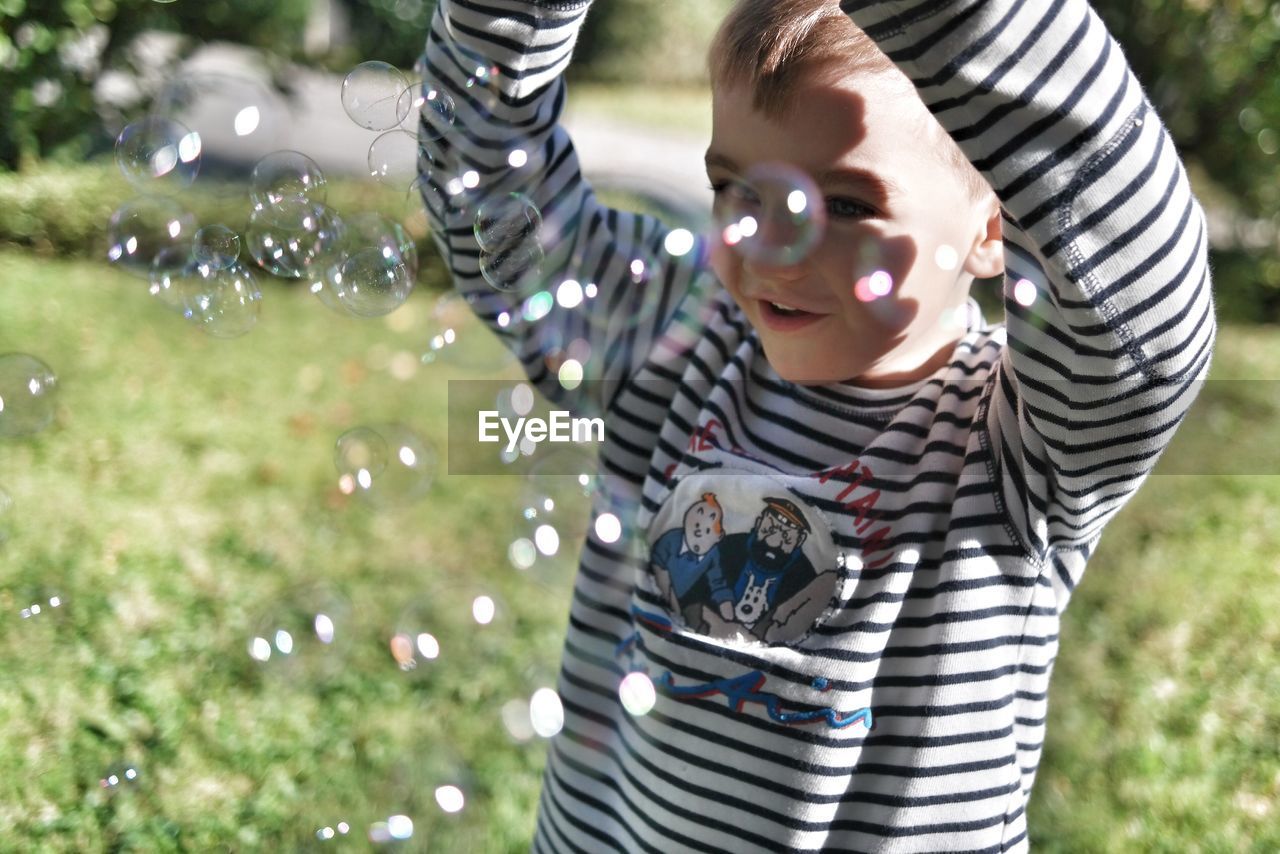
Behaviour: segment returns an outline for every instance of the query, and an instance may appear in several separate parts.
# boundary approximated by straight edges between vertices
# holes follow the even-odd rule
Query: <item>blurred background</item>
[[[412,85],[433,4],[427,0],[175,0],[0,0],[0,355],[0,391],[29,387],[39,406],[31,422],[0,433],[0,790],[0,848],[55,850],[354,849],[527,850],[547,736],[558,727],[554,679],[589,493],[537,475],[450,477],[444,464],[449,379],[484,380],[512,389],[519,375],[449,290],[415,197],[411,137],[391,124],[359,123],[343,80],[377,60],[372,85]],[[1259,0],[1095,2],[1174,137],[1208,216],[1220,336],[1213,377],[1155,475],[1109,529],[1065,618],[1050,707],[1049,738],[1031,809],[1032,847],[1052,851],[1280,850],[1280,455],[1275,446],[1280,344],[1280,4]],[[592,9],[572,69],[568,120],[588,175],[612,202],[692,222],[708,204],[700,162],[711,122],[702,57],[727,0],[609,0]],[[237,272],[261,294],[198,331],[164,300],[170,279],[107,261],[156,207],[155,191],[181,206],[182,224],[219,225],[253,243],[254,164],[280,149],[302,152],[277,179],[319,183],[343,218],[378,215],[412,280],[393,309],[355,316],[294,277]],[[159,115],[200,134],[199,180],[121,174],[116,139]],[[415,455],[387,501],[352,487],[378,440],[405,428]],[[999,293],[989,285],[978,296],[998,313]],[[536,531],[549,523],[559,532],[554,549]]]

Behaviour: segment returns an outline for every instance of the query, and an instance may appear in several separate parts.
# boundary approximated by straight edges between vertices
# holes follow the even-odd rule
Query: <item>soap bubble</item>
[[[633,245],[620,252],[613,263],[622,266],[620,283],[614,270],[610,270],[604,285],[588,282],[581,285],[583,309],[587,322],[597,329],[628,329],[650,324],[667,301],[659,260],[662,256],[658,250],[647,245]],[[555,292],[558,297],[565,283],[556,284]],[[620,295],[615,291],[620,286],[626,292]]]
[[[754,166],[745,173],[742,181],[732,181],[716,199],[714,217],[720,239],[729,247],[749,261],[772,265],[796,264],[806,258],[823,236],[827,219],[823,196],[812,179],[800,169],[781,163],[765,163]]]
[[[481,294],[450,292],[438,298],[432,308],[426,347],[421,360],[427,364],[438,361],[480,373],[495,372],[515,359],[511,350],[498,341],[473,312],[472,305],[479,305]],[[513,333],[521,322],[517,316],[503,307],[497,306],[497,315],[492,321],[501,331]]]
[[[189,278],[192,284],[186,289],[190,319],[205,333],[218,338],[233,338],[245,334],[256,325],[260,313],[261,289],[252,270],[243,264],[235,263],[222,267],[196,262]]]
[[[99,788],[111,794],[130,791],[139,784],[140,773],[135,763],[115,763],[108,768],[99,779]]]
[[[153,108],[157,113],[173,117],[199,135],[205,151],[233,151],[238,162],[248,164],[278,148],[291,119],[289,106],[278,92],[263,80],[236,74],[200,72],[183,72],[172,79],[159,94]],[[237,181],[209,181],[207,174],[200,184],[227,196],[243,194],[243,184]]]
[[[402,672],[423,675],[440,659],[443,651],[442,642],[447,645],[454,636],[440,612],[445,605],[436,595],[418,601],[405,608],[397,618],[389,642],[389,649],[393,660]]]
[[[120,170],[128,181],[144,191],[159,187],[179,189],[192,185],[200,168],[202,144],[200,135],[174,119],[153,115],[128,125],[118,135],[115,145],[115,157]]]
[[[0,354],[0,438],[31,435],[48,427],[53,421],[57,396],[58,380],[51,368],[39,358],[23,353]]]
[[[412,429],[398,423],[356,427],[342,434],[335,443],[334,462],[339,474],[339,490],[346,495],[354,495],[374,505],[387,505],[405,503],[420,499],[427,493],[434,478],[437,460],[434,448]]]
[[[618,689],[619,699],[624,709],[630,714],[637,717],[647,715],[656,704],[657,694],[654,683],[646,673],[639,671],[634,671],[627,674],[621,681]]]
[[[518,246],[530,240],[536,240],[542,221],[541,213],[531,199],[521,193],[510,193],[485,203],[477,210],[473,228],[476,241],[481,249],[493,253],[500,253],[506,249]]]
[[[342,239],[325,272],[324,286],[348,313],[363,317],[373,317],[387,314],[405,302],[414,286],[417,267],[416,247],[402,226],[377,213],[362,213],[349,218],[346,222]]]
[[[402,814],[395,814],[390,816],[384,821],[375,822],[369,827],[368,836],[370,842],[376,844],[405,841],[411,839],[414,834],[414,822],[409,816]]]
[[[532,727],[536,735],[543,738],[551,738],[560,732],[564,724],[564,708],[560,697],[554,689],[547,687],[543,687],[534,692],[529,703],[529,711]]]
[[[225,225],[216,224],[200,228],[195,235],[192,250],[192,256],[197,262],[219,269],[228,267],[236,263],[240,250],[240,236]]]
[[[194,290],[194,284],[190,277],[196,264],[193,244],[184,244],[168,247],[160,251],[153,262],[149,283],[149,293],[169,308],[189,319],[190,315],[190,298]]]
[[[409,187],[416,180],[418,173],[418,154],[416,138],[403,130],[395,129],[383,133],[373,140],[368,150],[367,159],[369,173],[376,181],[398,189]]]
[[[482,118],[492,113],[500,105],[502,96],[500,85],[501,70],[493,61],[482,54],[466,46],[467,37],[465,33],[457,33],[452,17],[446,17],[446,27],[451,34],[450,49],[457,67],[466,75],[463,84],[467,108],[474,111]]]
[[[530,468],[523,485],[521,497],[521,516],[535,530],[542,525],[552,525],[561,539],[575,539],[585,534],[590,521],[592,499],[600,487],[598,472],[599,464],[595,453],[585,447],[565,444],[548,451],[540,451],[539,457]]]
[[[343,223],[334,210],[305,198],[291,197],[271,206],[256,206],[250,215],[245,237],[251,255],[259,265],[274,275],[289,278],[304,278],[333,251],[342,236]]]
[[[290,149],[270,153],[258,161],[252,169],[250,196],[255,206],[266,207],[278,204],[289,198],[303,197],[315,203],[324,204],[327,199],[327,180],[316,162],[305,154]]]
[[[254,622],[247,644],[247,650],[251,659],[263,666],[265,672],[303,678],[335,674],[342,671],[350,644],[350,605],[342,595],[324,586],[303,587],[288,591],[275,602],[265,607]]]
[[[485,281],[496,290],[506,293],[521,291],[536,284],[545,258],[544,251],[536,239],[529,239],[494,252],[481,251],[479,262],[480,271]]]
[[[357,252],[345,258],[331,274],[326,282],[338,299],[352,314],[362,317],[374,317],[387,314],[402,304],[412,290],[414,282],[405,265],[396,255],[371,247]]]
[[[37,585],[16,592],[13,596],[19,618],[25,621],[44,623],[65,612],[66,598],[59,588],[42,585]]]
[[[456,106],[452,97],[429,81],[425,81],[421,84],[412,84],[402,93],[396,111],[404,116],[401,125],[403,129],[423,138],[433,140],[442,138],[453,126],[456,119]]]
[[[350,824],[345,821],[339,821],[332,825],[325,825],[319,828],[315,832],[315,837],[320,842],[326,842],[341,837],[346,837],[350,831]]]
[[[174,199],[164,196],[140,196],[125,203],[113,213],[108,226],[108,260],[131,274],[149,278],[157,259],[162,256],[171,260],[184,259],[196,231],[196,219]],[[174,248],[182,249],[182,253],[173,253]]]
[[[379,61],[366,61],[356,66],[344,79],[341,90],[341,98],[344,109],[349,117],[360,126],[370,130],[381,131],[395,127],[406,117],[400,113],[400,97],[407,87],[407,82],[401,72],[390,64]]]

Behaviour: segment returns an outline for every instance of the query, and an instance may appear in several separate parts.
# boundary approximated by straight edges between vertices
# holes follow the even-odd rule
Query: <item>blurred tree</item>
[[[1192,172],[1210,216],[1215,246],[1215,290],[1220,314],[1231,319],[1280,321],[1280,1],[1246,0],[1095,0],[1094,5],[1121,46]]]
[[[574,74],[582,78],[611,83],[634,82],[685,85],[706,83],[706,51],[719,23],[733,4],[732,0],[607,0],[592,5],[575,52]]]
[[[434,0],[341,0],[345,12],[344,23],[348,30],[349,46],[337,49],[327,60],[327,64],[337,68],[348,67],[362,61],[375,59],[387,62],[402,68],[410,68],[423,51],[430,22],[435,6]]]
[[[299,45],[312,0],[276,0],[270,4],[251,0],[213,0],[166,2],[155,0],[0,0],[0,169],[17,169],[25,162],[53,155],[80,156],[89,148],[100,125],[96,118],[93,88],[105,70],[138,61],[128,53],[138,35],[147,31],[169,31],[186,37],[178,49],[188,49],[200,40],[228,40],[290,53]]]

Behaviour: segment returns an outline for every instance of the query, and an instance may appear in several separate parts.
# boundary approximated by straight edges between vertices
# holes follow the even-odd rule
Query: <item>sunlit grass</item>
[[[147,296],[141,284],[98,265],[0,253],[0,350],[32,352],[56,368],[62,383],[57,423],[37,438],[0,444],[0,483],[14,498],[0,576],[0,848],[63,850],[281,850],[316,842],[315,831],[347,820],[358,850],[370,823],[403,812],[437,851],[528,850],[544,746],[514,744],[497,717],[502,703],[552,679],[567,611],[567,560],[535,584],[509,567],[505,547],[521,531],[516,477],[441,477],[421,504],[371,512],[340,493],[331,459],[334,438],[356,424],[399,420],[445,449],[445,378],[466,375],[447,365],[418,363],[431,331],[432,293],[419,293],[387,319],[358,321],[334,315],[299,288],[271,282],[258,328],[233,342],[206,338]],[[1157,474],[1110,528],[1067,612],[1052,690],[1048,747],[1029,814],[1035,851],[1274,850],[1280,846],[1276,800],[1280,790],[1280,576],[1280,480],[1260,438],[1271,434],[1280,339],[1273,330],[1231,329],[1223,330],[1215,375],[1255,380],[1207,389],[1185,436],[1163,461]],[[350,608],[336,669],[287,676],[255,663],[246,649],[264,614],[311,597],[319,586]],[[401,673],[388,653],[387,638],[403,609],[414,603],[439,606],[440,666]],[[477,587],[494,592],[506,612],[489,633],[467,622],[468,598]],[[469,799],[461,815],[445,816],[435,802],[436,784],[460,779]],[[1240,458],[1209,453],[1244,447],[1260,477],[1208,475]],[[124,762],[138,769],[138,781],[106,790],[99,781]],[[62,604],[25,620],[20,609],[55,594]]]

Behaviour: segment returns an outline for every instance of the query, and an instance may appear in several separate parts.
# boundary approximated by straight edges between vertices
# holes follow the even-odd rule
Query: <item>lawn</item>
[[[0,560],[0,754],[0,850],[365,849],[370,823],[405,814],[414,820],[412,847],[448,851],[527,850],[546,743],[513,737],[501,716],[553,678],[568,601],[570,559],[545,560],[523,573],[508,562],[507,545],[527,532],[519,513],[522,478],[438,476],[426,500],[405,506],[367,508],[342,493],[331,458],[335,438],[353,425],[406,422],[445,451],[446,378],[478,376],[446,363],[421,364],[437,295],[423,291],[384,319],[359,321],[334,315],[303,290],[270,282],[259,327],[231,342],[204,337],[147,295],[144,286],[97,263],[62,261],[9,250],[1,253],[0,350],[35,353],[59,372],[61,397],[53,428],[32,438],[0,442],[0,484],[13,498]],[[1034,848],[1043,852],[1280,849],[1280,574],[1280,464],[1273,446],[1280,337],[1274,330],[1224,328],[1214,374],[1179,445],[1106,535],[1065,620],[1051,703],[1049,740],[1030,814]],[[387,639],[406,622],[436,630],[440,658],[404,672],[390,654]],[[283,624],[294,626],[298,661],[258,663],[249,654],[250,639]],[[301,648],[318,601],[335,622],[334,643]],[[478,593],[499,603],[493,623],[478,626],[467,612]],[[458,786],[466,807],[448,815],[436,799],[441,786]]]

